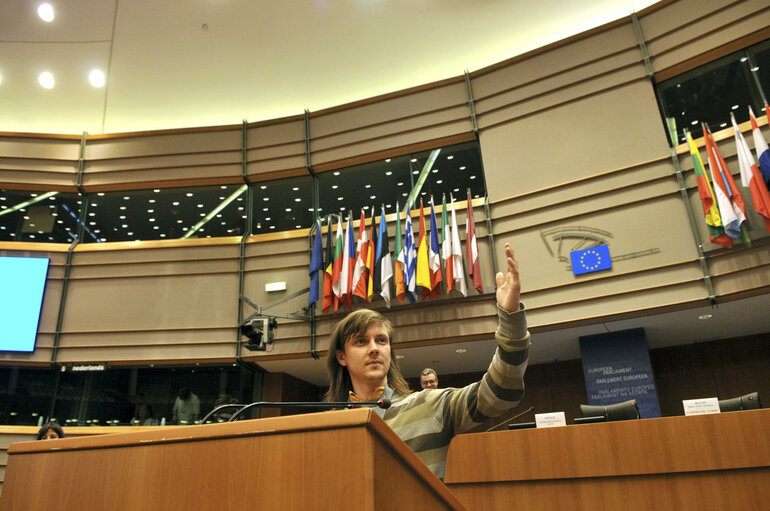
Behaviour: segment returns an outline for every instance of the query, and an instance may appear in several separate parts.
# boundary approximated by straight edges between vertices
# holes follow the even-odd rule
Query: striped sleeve
[[[515,406],[521,401],[524,391],[523,377],[527,365],[530,342],[530,337],[527,331],[525,311],[523,305],[520,311],[510,313],[498,308],[499,325],[496,334],[496,338],[498,345],[489,368],[480,381],[449,393],[440,394],[436,397],[447,401],[438,405],[437,408],[442,410],[443,429],[449,429],[455,434],[463,433],[477,426],[490,418],[499,416]]]

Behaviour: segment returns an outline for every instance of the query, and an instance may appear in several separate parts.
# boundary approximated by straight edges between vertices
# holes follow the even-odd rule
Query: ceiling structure
[[[628,15],[655,2],[647,0],[538,1],[481,0],[291,0],[282,2],[262,0],[50,0],[56,17],[48,24],[37,15],[39,1],[3,0],[0,4],[0,132],[95,134],[232,124],[296,115],[461,75]],[[770,308],[770,294],[723,304],[559,330],[535,332],[531,354],[532,364],[579,358],[579,336],[644,327],[650,348],[743,336],[770,331],[770,315],[755,313]],[[414,378],[425,365],[435,367],[441,375],[485,370],[495,343],[491,340],[400,350],[402,370]],[[325,384],[325,360],[304,359],[261,363],[267,371],[288,373],[318,385]],[[88,74],[98,68],[107,76],[101,89],[89,85]],[[39,85],[38,76],[43,70],[52,73],[56,85],[48,90]],[[711,313],[711,320],[697,319]]]
[[[36,11],[45,0],[2,0],[0,8],[0,132],[95,134],[216,125],[237,124],[300,114],[440,80],[473,71],[630,14],[654,3],[650,0],[592,0],[574,3],[568,0],[515,1],[511,0],[190,0],[48,0],[54,11],[54,21],[44,22]],[[98,68],[106,75],[106,84],[99,89],[89,85],[88,74]],[[51,72],[56,86],[47,90],[37,82],[40,72]]]

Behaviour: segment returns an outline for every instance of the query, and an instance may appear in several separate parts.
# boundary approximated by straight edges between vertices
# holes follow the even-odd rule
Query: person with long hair
[[[502,414],[519,403],[524,393],[523,375],[527,365],[530,342],[524,309],[520,302],[520,284],[518,266],[512,248],[507,243],[505,247],[507,274],[496,274],[498,327],[495,335],[498,345],[489,368],[480,381],[462,388],[428,389],[413,394],[401,372],[393,352],[394,329],[390,321],[376,311],[361,309],[351,312],[337,324],[333,332],[327,360],[330,386],[324,400],[331,402],[363,401],[384,397],[392,402],[388,410],[375,409],[385,422],[405,441],[437,476],[443,478],[448,448],[453,436],[470,430],[491,418]]]

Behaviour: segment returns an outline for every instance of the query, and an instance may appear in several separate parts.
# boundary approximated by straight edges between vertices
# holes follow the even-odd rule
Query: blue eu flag
[[[572,265],[573,274],[576,276],[582,274],[595,272],[612,268],[612,264],[608,245],[601,245],[590,248],[571,252],[570,257]]]

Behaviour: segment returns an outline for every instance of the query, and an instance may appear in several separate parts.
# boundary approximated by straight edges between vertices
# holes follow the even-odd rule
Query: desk
[[[671,417],[606,423],[574,425],[563,427],[460,435],[454,439],[449,449],[445,484],[471,509],[600,510],[757,510],[770,508],[770,409],[707,415]]]

